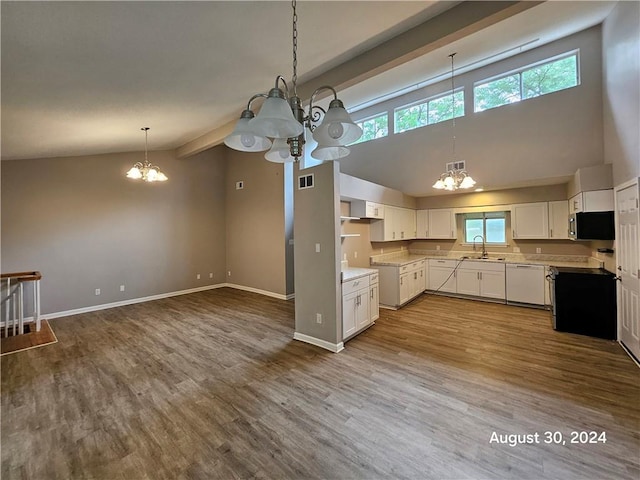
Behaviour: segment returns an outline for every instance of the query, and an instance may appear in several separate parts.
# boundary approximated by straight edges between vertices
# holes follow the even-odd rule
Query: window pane
[[[505,218],[486,218],[486,243],[506,243],[505,232]]]
[[[501,78],[484,84],[479,85],[474,88],[474,105],[475,112],[478,112],[504,105],[520,101],[520,74],[515,74],[510,76]]]
[[[388,134],[388,116],[385,112],[385,114],[359,122],[355,122],[363,129],[363,133],[359,140],[351,144],[351,145],[387,136]]]
[[[466,243],[473,243],[473,238],[477,235],[483,235],[483,219],[465,219],[465,239]]]
[[[560,90],[576,86],[578,81],[577,70],[577,55],[572,56],[532,68],[523,72],[523,98],[531,98]]]
[[[421,127],[427,125],[427,115],[428,107],[427,103],[423,103],[395,111],[395,124],[394,129],[395,133],[399,133]]]
[[[428,106],[428,124],[438,123],[452,118],[452,111],[453,107],[451,94],[446,96],[429,101]],[[458,117],[464,116],[464,91],[455,92],[454,98],[455,110],[455,116]]]

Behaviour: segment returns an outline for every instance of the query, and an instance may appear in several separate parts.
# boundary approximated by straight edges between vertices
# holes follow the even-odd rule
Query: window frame
[[[464,213],[462,221],[464,242],[461,244],[469,246],[474,244],[472,240],[467,240],[467,220],[482,220],[482,235],[485,241],[485,245],[494,246],[508,246],[507,239],[507,211],[484,211],[482,212],[474,212]],[[487,240],[487,227],[486,225],[487,219],[502,219],[504,222],[504,242],[492,242]]]
[[[473,82],[473,113],[480,113],[489,110],[535,98],[576,87],[581,85],[581,75],[580,48],[556,55],[518,68]],[[535,96],[523,97],[523,74],[528,71],[549,64],[566,59],[566,58],[575,57],[576,63],[576,84],[570,87],[563,88]],[[476,101],[476,90],[479,86],[483,86],[491,83],[514,75],[518,75],[519,95],[519,100],[490,107],[481,110],[477,110]]]
[[[363,126],[359,124],[363,124],[368,121],[374,120],[378,118],[385,117],[387,118],[387,131],[385,135],[379,137],[375,137],[370,139],[364,139],[360,138],[354,142],[348,145],[349,146],[360,144],[375,140],[380,138],[384,138],[389,137],[389,112],[390,111],[386,110],[369,116],[363,117],[363,119],[358,120],[354,120],[354,124],[355,123],[362,127]],[[364,127],[363,129],[363,136],[364,134]]]
[[[393,110],[393,134],[395,135],[403,133],[450,120],[453,118],[460,118],[466,116],[465,99],[465,88],[463,85],[452,90],[448,90],[439,94],[417,100],[413,102],[396,107]],[[455,96],[458,93],[462,93],[462,114],[455,116],[455,106],[454,108],[453,117],[436,122],[429,122],[429,105],[431,102],[445,98],[451,95]],[[416,106],[420,106],[425,104],[427,107],[426,113],[427,123],[423,125],[416,126],[412,128],[400,131],[398,131],[397,113],[402,110],[406,110]]]

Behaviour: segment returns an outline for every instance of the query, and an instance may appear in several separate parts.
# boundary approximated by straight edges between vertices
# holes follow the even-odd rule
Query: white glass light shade
[[[264,151],[269,149],[273,143],[269,139],[264,136],[257,135],[250,129],[249,124],[251,118],[240,118],[236,124],[233,132],[224,139],[224,143],[230,148],[241,151],[250,152]]]
[[[476,183],[470,176],[465,176],[461,183],[460,182],[459,188],[465,189],[473,187]]]
[[[352,143],[359,139],[362,134],[362,129],[356,124],[353,121],[339,100],[333,100],[325,115],[321,124],[314,130],[313,137],[321,146],[334,146],[347,145]]]
[[[290,147],[286,139],[277,138],[275,139],[271,148],[265,155],[265,159],[272,162],[277,163],[285,163],[294,162],[294,158],[290,154]]]
[[[134,166],[129,170],[126,174],[127,177],[133,179],[138,179],[142,178],[142,173],[138,167]]]
[[[441,178],[439,179],[434,183],[433,188],[440,189],[445,189],[445,185]]]
[[[269,96],[264,102],[257,116],[248,122],[248,126],[251,132],[258,136],[277,138],[287,138],[299,136],[303,131],[303,126],[294,116],[291,108],[289,104],[284,98],[273,97]]]
[[[319,144],[311,153],[311,156],[316,159],[321,160],[335,160],[349,155],[350,151],[349,147],[341,146],[323,146]]]

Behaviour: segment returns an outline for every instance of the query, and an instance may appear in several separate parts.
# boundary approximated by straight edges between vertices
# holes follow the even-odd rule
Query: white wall
[[[614,185],[618,185],[640,175],[640,2],[619,2],[603,24],[603,66],[604,86],[603,90],[604,118],[604,154],[606,163],[612,163]]]
[[[602,63],[600,27],[598,26],[569,37],[457,77],[455,81],[456,87],[465,86],[466,116],[456,120],[457,158],[466,160],[467,168],[478,183],[486,188],[525,184],[533,180],[572,176],[578,168],[603,163],[602,102]],[[340,160],[340,168],[342,172],[419,197],[433,193],[431,186],[452,158],[452,123],[448,121],[352,146],[351,155]],[[581,82],[579,86],[517,103],[473,114],[472,83],[578,48],[580,49]],[[445,81],[354,114],[354,119],[363,118],[386,109],[393,115],[393,108],[450,90],[450,81]],[[443,70],[450,59],[443,58]]]

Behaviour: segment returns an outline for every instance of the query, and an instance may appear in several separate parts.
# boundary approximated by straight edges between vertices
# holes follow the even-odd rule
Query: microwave
[[[603,212],[580,212],[569,215],[569,238],[573,240],[615,240],[614,211],[605,211]]]

